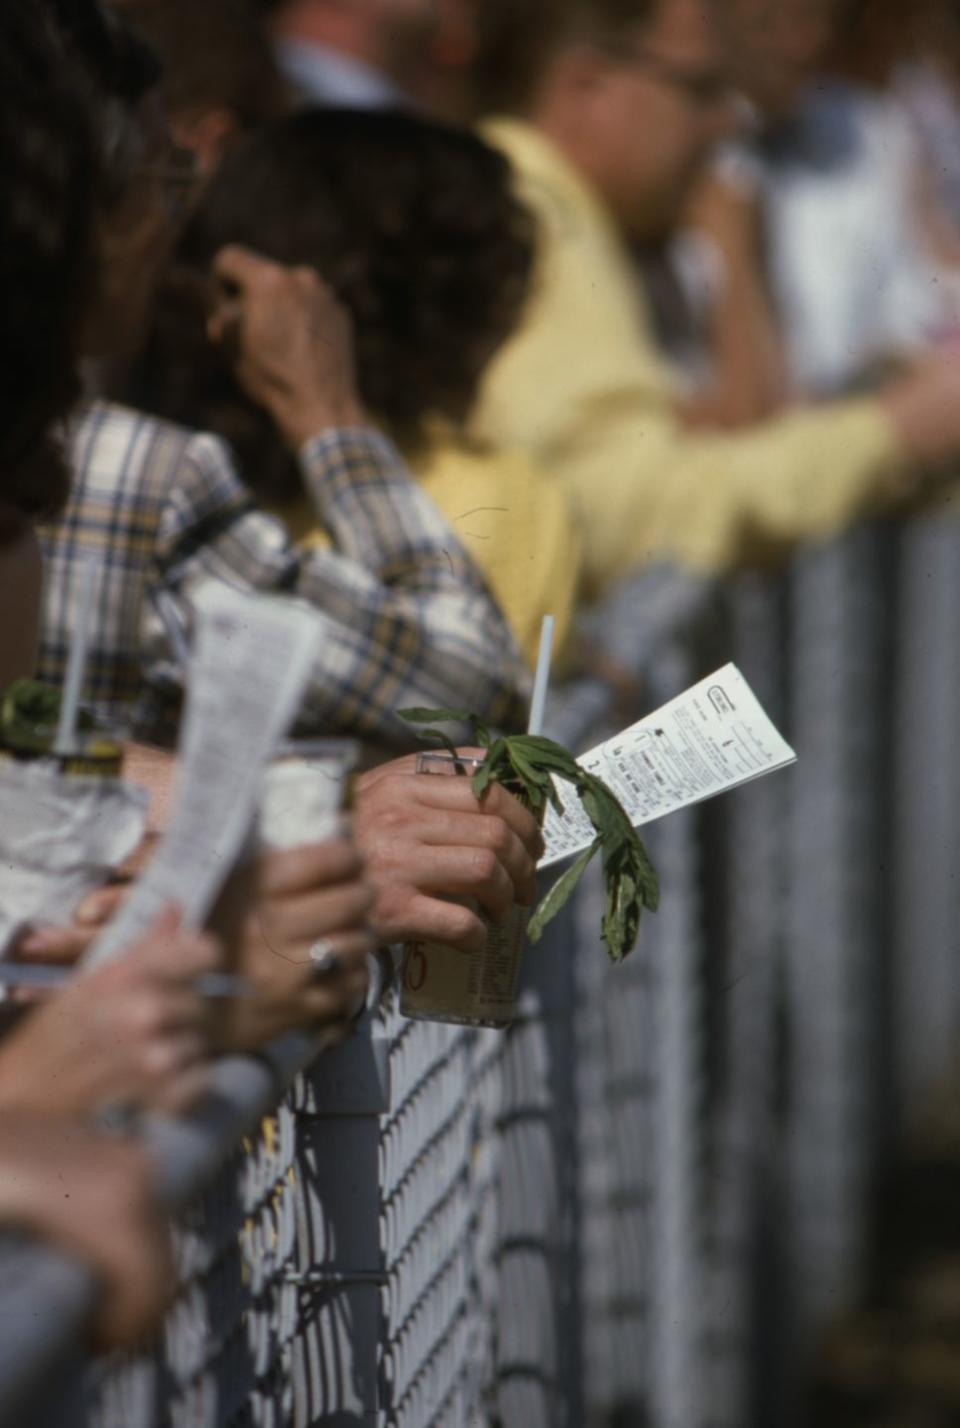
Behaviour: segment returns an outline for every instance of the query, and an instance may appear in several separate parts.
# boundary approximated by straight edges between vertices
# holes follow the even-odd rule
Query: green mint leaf
[[[556,882],[540,902],[531,919],[527,931],[528,940],[534,944],[538,943],[547,925],[564,908],[576,889],[587,867],[593,859],[600,846],[598,839],[582,853],[578,857]]]
[[[505,756],[505,745],[504,740],[498,739],[488,749],[486,758],[474,776],[473,783],[473,790],[478,799],[482,798],[487,789],[493,784],[505,782],[502,766]]]
[[[448,723],[466,723],[472,727],[476,743],[486,749],[491,745],[492,737],[489,728],[483,721],[466,711],[414,707],[397,711],[398,716],[408,722],[425,725]],[[438,730],[426,729],[422,731],[424,737],[435,737],[450,750],[456,748],[449,737]]]
[[[417,707],[397,711],[399,717],[410,723],[431,724],[455,722],[469,724],[474,724],[474,719],[470,712],[445,709],[433,709]]]
[[[400,712],[403,719],[420,724],[455,722],[473,724],[477,742],[486,749],[486,756],[473,781],[474,792],[480,799],[493,783],[500,783],[526,803],[539,817],[548,801],[561,817],[564,809],[556,785],[557,778],[573,786],[596,833],[594,843],[578,857],[542,901],[531,920],[529,938],[536,942],[549,921],[566,905],[587,865],[600,850],[606,895],[601,932],[611,959],[619,962],[635,948],[643,910],[656,911],[660,900],[659,878],[631,821],[611,789],[597,776],[580,767],[572,755],[560,745],[541,736],[519,735],[494,740],[488,728],[465,711],[411,709]],[[424,735],[437,738],[455,757],[457,751],[448,737],[433,728]]]

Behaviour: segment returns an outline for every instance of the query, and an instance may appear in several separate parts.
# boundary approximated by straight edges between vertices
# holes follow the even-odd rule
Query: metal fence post
[[[867,1190],[876,1155],[884,933],[887,760],[884,721],[890,702],[887,544],[882,534],[864,527],[833,545],[805,553],[794,566],[790,678],[793,734],[804,772],[791,783],[787,920],[787,995],[789,1058],[787,1175],[790,1192],[787,1221],[791,1249],[788,1294],[793,1316],[794,1371],[802,1370],[827,1320],[852,1304],[861,1285],[865,1250]],[[785,1384],[789,1402],[794,1400],[796,1379]]]
[[[898,716],[895,753],[896,900],[893,987],[895,1009],[894,1045],[898,1119],[903,1123],[956,1055],[960,1025],[960,967],[957,955],[957,930],[960,925],[960,759],[956,753],[960,728],[960,526],[953,515],[936,514],[912,521],[900,539],[900,606],[898,614]]]
[[[327,1054],[293,1088],[297,1128],[297,1240],[295,1265],[288,1274],[298,1300],[297,1332],[292,1347],[295,1428],[312,1428],[317,1425],[377,1424],[379,1410],[378,1381],[382,1286],[386,1279],[380,1236],[380,1118],[390,1106],[387,1046],[382,1029],[368,1020],[341,1048]]]

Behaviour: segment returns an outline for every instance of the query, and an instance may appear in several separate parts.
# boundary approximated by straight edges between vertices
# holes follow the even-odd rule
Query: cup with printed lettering
[[[463,899],[482,919],[488,932],[483,948],[470,952],[432,942],[416,941],[405,944],[402,967],[400,1009],[407,1018],[504,1029],[513,1023],[526,931],[531,909],[515,905],[502,923],[494,923],[472,900]],[[417,756],[417,774],[472,778],[483,761],[446,752],[430,752]]]

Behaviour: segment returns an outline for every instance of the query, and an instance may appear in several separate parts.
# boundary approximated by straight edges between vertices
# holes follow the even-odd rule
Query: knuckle
[[[291,271],[280,264],[272,262],[264,262],[260,270],[260,275],[263,288],[267,291],[275,294],[288,288],[291,283]]]
[[[485,841],[488,848],[498,854],[506,853],[511,843],[511,833],[506,823],[499,816],[490,816],[483,819]]]
[[[486,885],[495,879],[500,865],[498,857],[491,847],[473,849],[470,861],[472,875],[476,883]]]
[[[445,916],[448,935],[455,938],[466,938],[475,932],[480,924],[477,916],[468,908],[460,904],[450,903]]]
[[[491,815],[502,816],[503,811],[509,806],[510,795],[500,783],[492,783],[486,790],[483,797],[483,806],[486,813]]]
[[[148,1040],[160,1032],[163,1021],[163,1009],[160,997],[155,994],[147,993],[139,996],[131,1002],[126,1020],[132,1034]]]
[[[143,1070],[150,1081],[162,1082],[172,1076],[178,1068],[180,1059],[177,1049],[168,1039],[155,1039],[144,1045],[142,1061]]]
[[[392,790],[387,790],[382,805],[377,808],[376,817],[376,825],[380,830],[390,832],[404,830],[409,820],[409,814],[404,804],[395,798]]]

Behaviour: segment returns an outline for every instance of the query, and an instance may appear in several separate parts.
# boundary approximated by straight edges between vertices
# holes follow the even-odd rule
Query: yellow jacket
[[[551,142],[530,125],[514,120],[495,120],[485,126],[485,137],[510,157],[523,195],[539,219],[539,248],[535,291],[522,327],[497,356],[487,374],[472,428],[498,446],[527,450],[541,468],[562,482],[581,517],[586,583],[591,595],[643,563],[666,557],[707,573],[768,560],[796,540],[831,536],[855,518],[887,503],[902,461],[893,429],[880,404],[865,399],[794,411],[743,433],[698,433],[685,429],[675,416],[673,379],[657,352],[650,321],[629,254],[602,202]]]
[[[522,454],[495,451],[477,442],[468,442],[438,425],[426,453],[410,458],[411,470],[417,481],[435,503],[486,580],[531,665],[535,664],[543,615],[556,615],[556,649],[561,653],[574,612],[581,567],[580,540],[562,487],[547,478]],[[313,510],[306,504],[282,513],[295,539],[316,543],[325,542],[326,534],[316,529]]]

